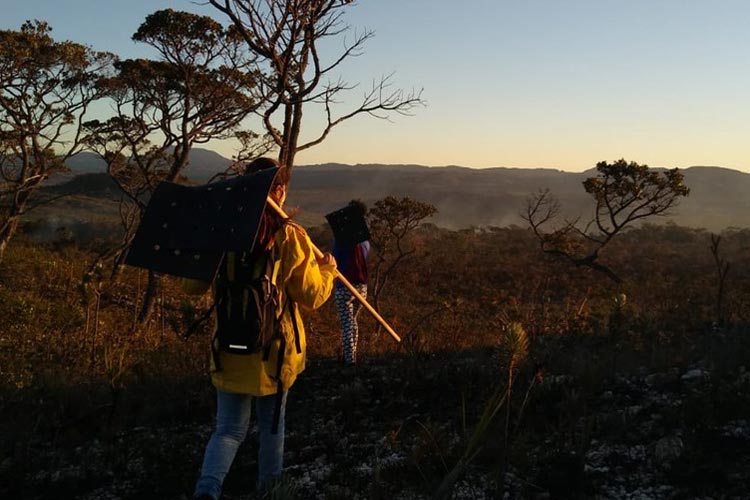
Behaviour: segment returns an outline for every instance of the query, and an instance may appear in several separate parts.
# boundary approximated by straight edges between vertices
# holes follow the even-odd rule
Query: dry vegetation
[[[504,498],[626,498],[744,497],[750,485],[748,473],[750,385],[747,332],[750,312],[750,230],[725,230],[716,250],[720,262],[731,264],[718,304],[719,270],[707,232],[667,225],[629,230],[600,258],[626,279],[621,285],[542,255],[530,230],[511,228],[453,231],[426,226],[412,234],[410,243],[417,252],[392,278],[379,299],[383,313],[405,340],[398,347],[367,318],[363,318],[363,365],[351,373],[337,364],[339,334],[332,305],[307,316],[311,363],[289,399],[287,480],[276,494],[280,498]],[[106,268],[85,273],[97,249],[76,244],[60,233],[57,240],[43,245],[21,239],[10,247],[0,273],[0,493],[20,498],[188,498],[211,423],[214,400],[206,374],[208,330],[183,341],[185,301],[174,281],[167,280],[148,323],[135,322],[146,273],[126,267],[110,282]],[[227,481],[227,498],[252,498],[255,433],[251,435]],[[328,232],[321,226],[310,233],[325,248]],[[520,328],[524,342],[508,333]]]
[[[436,209],[428,204],[390,197],[375,203],[371,227],[381,235],[372,264],[372,300],[404,339],[397,346],[368,318],[362,319],[362,364],[354,371],[338,364],[339,330],[331,303],[307,317],[311,363],[290,396],[285,477],[270,497],[340,499],[367,498],[748,498],[750,381],[747,337],[750,294],[750,230],[725,230],[721,237],[670,225],[633,228],[633,221],[667,213],[688,191],[678,170],[659,173],[621,159],[612,165],[602,162],[583,186],[597,203],[591,222],[576,219],[548,228],[560,212],[546,190],[531,202],[524,218],[532,230],[515,227],[452,231],[419,224]],[[160,180],[180,180],[194,145],[237,134],[249,158],[275,144],[282,164],[292,167],[296,153],[324,141],[333,128],[358,115],[407,115],[423,104],[421,92],[395,89],[389,76],[376,80],[352,109],[331,110],[354,87],[328,73],[349,57],[358,56],[372,31],[356,32],[340,54],[320,59],[316,43],[348,31],[341,16],[349,1],[270,2],[267,9],[233,9],[242,1],[207,1],[230,18],[232,29],[208,17],[166,10],[151,14],[132,37],[158,51],[159,60],[123,60],[71,42],[55,42],[45,21],[28,22],[18,31],[0,30],[0,89],[0,467],[0,496],[16,498],[189,498],[212,422],[213,392],[207,380],[209,325],[188,340],[182,338],[197,310],[209,305],[184,298],[175,280],[130,268],[107,268],[122,256],[148,196]],[[38,204],[71,192],[39,190],[47,179],[66,170],[65,161],[82,149],[95,150],[107,164],[107,177],[78,179],[84,189],[57,208],[41,207],[34,222],[26,216]],[[523,188],[501,196],[490,182],[491,194],[471,197],[454,191],[464,173],[446,168],[435,186],[423,185],[449,209],[474,199],[474,213],[508,213]],[[256,434],[251,434],[226,482],[226,498],[253,498]],[[327,119],[308,143],[301,142],[303,107],[323,106]],[[104,121],[88,120],[88,104],[106,98],[114,114]],[[259,112],[267,137],[238,128],[249,112]],[[395,191],[402,196],[415,169],[404,168]],[[330,244],[325,227],[310,232],[323,248]],[[355,184],[375,193],[360,169]],[[313,186],[309,197],[334,202]],[[85,224],[75,225],[78,211],[88,212]],[[112,198],[130,201],[113,209]]]

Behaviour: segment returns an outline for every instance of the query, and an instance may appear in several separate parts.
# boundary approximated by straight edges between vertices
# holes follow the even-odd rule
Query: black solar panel
[[[354,205],[348,205],[343,208],[330,213],[325,216],[334,234],[335,239],[339,244],[346,245],[353,245],[370,239],[370,233],[364,216],[361,209]]]
[[[190,187],[167,182],[161,183],[153,193],[125,260],[126,264],[149,269],[157,272],[209,281],[213,280],[224,252],[228,250],[251,250],[257,233],[259,220],[266,203],[266,199],[277,170],[267,169],[256,173],[206,185]]]

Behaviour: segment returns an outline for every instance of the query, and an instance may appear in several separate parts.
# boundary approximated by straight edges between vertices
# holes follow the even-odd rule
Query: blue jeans
[[[255,399],[259,434],[258,469],[258,488],[262,489],[268,486],[273,478],[280,476],[283,465],[284,431],[284,422],[287,391],[283,395],[277,435],[271,433],[273,418],[277,401],[277,395],[258,397],[242,394],[229,393],[217,390],[217,408],[216,427],[207,445],[200,476],[196,484],[194,496],[208,495],[217,500],[221,493],[222,485],[239,447],[245,438],[248,430],[253,399]]]

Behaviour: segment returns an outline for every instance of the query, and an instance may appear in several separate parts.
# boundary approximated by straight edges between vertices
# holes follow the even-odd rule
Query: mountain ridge
[[[482,226],[524,225],[521,215],[528,197],[541,189],[548,188],[561,204],[564,217],[588,216],[593,208],[593,202],[580,184],[596,171],[570,172],[552,168],[492,167],[480,169],[455,165],[435,167],[412,164],[381,164],[363,163],[352,165],[332,162],[297,166],[293,172],[288,203],[301,209],[307,223],[325,223],[323,215],[346,204],[350,199],[360,199],[368,204],[389,195],[409,197],[434,204],[439,210],[431,222],[453,229]],[[670,220],[681,225],[706,228],[713,231],[731,227],[750,227],[750,174],[725,167],[691,166],[682,170],[686,185],[691,188],[691,194],[678,205],[671,216],[656,218],[650,221]],[[193,151],[193,160],[184,173],[192,180],[200,182],[229,166],[231,161],[214,152],[198,148]],[[105,179],[88,178],[77,192],[95,196],[99,185],[111,196],[111,191]],[[91,166],[81,162],[70,164],[71,174],[92,172]],[[67,191],[76,192],[75,186],[68,186]]]

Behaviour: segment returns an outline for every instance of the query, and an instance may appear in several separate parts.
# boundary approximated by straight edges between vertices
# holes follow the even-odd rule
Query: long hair
[[[254,254],[264,252],[273,245],[276,232],[284,225],[285,220],[270,207],[266,205],[261,216],[253,252]],[[281,167],[277,161],[271,158],[263,157],[258,158],[246,165],[245,170],[246,175],[270,168],[278,169],[268,195],[278,203],[280,200],[276,198],[276,191],[279,186],[287,186],[289,181],[289,175],[287,167]]]

